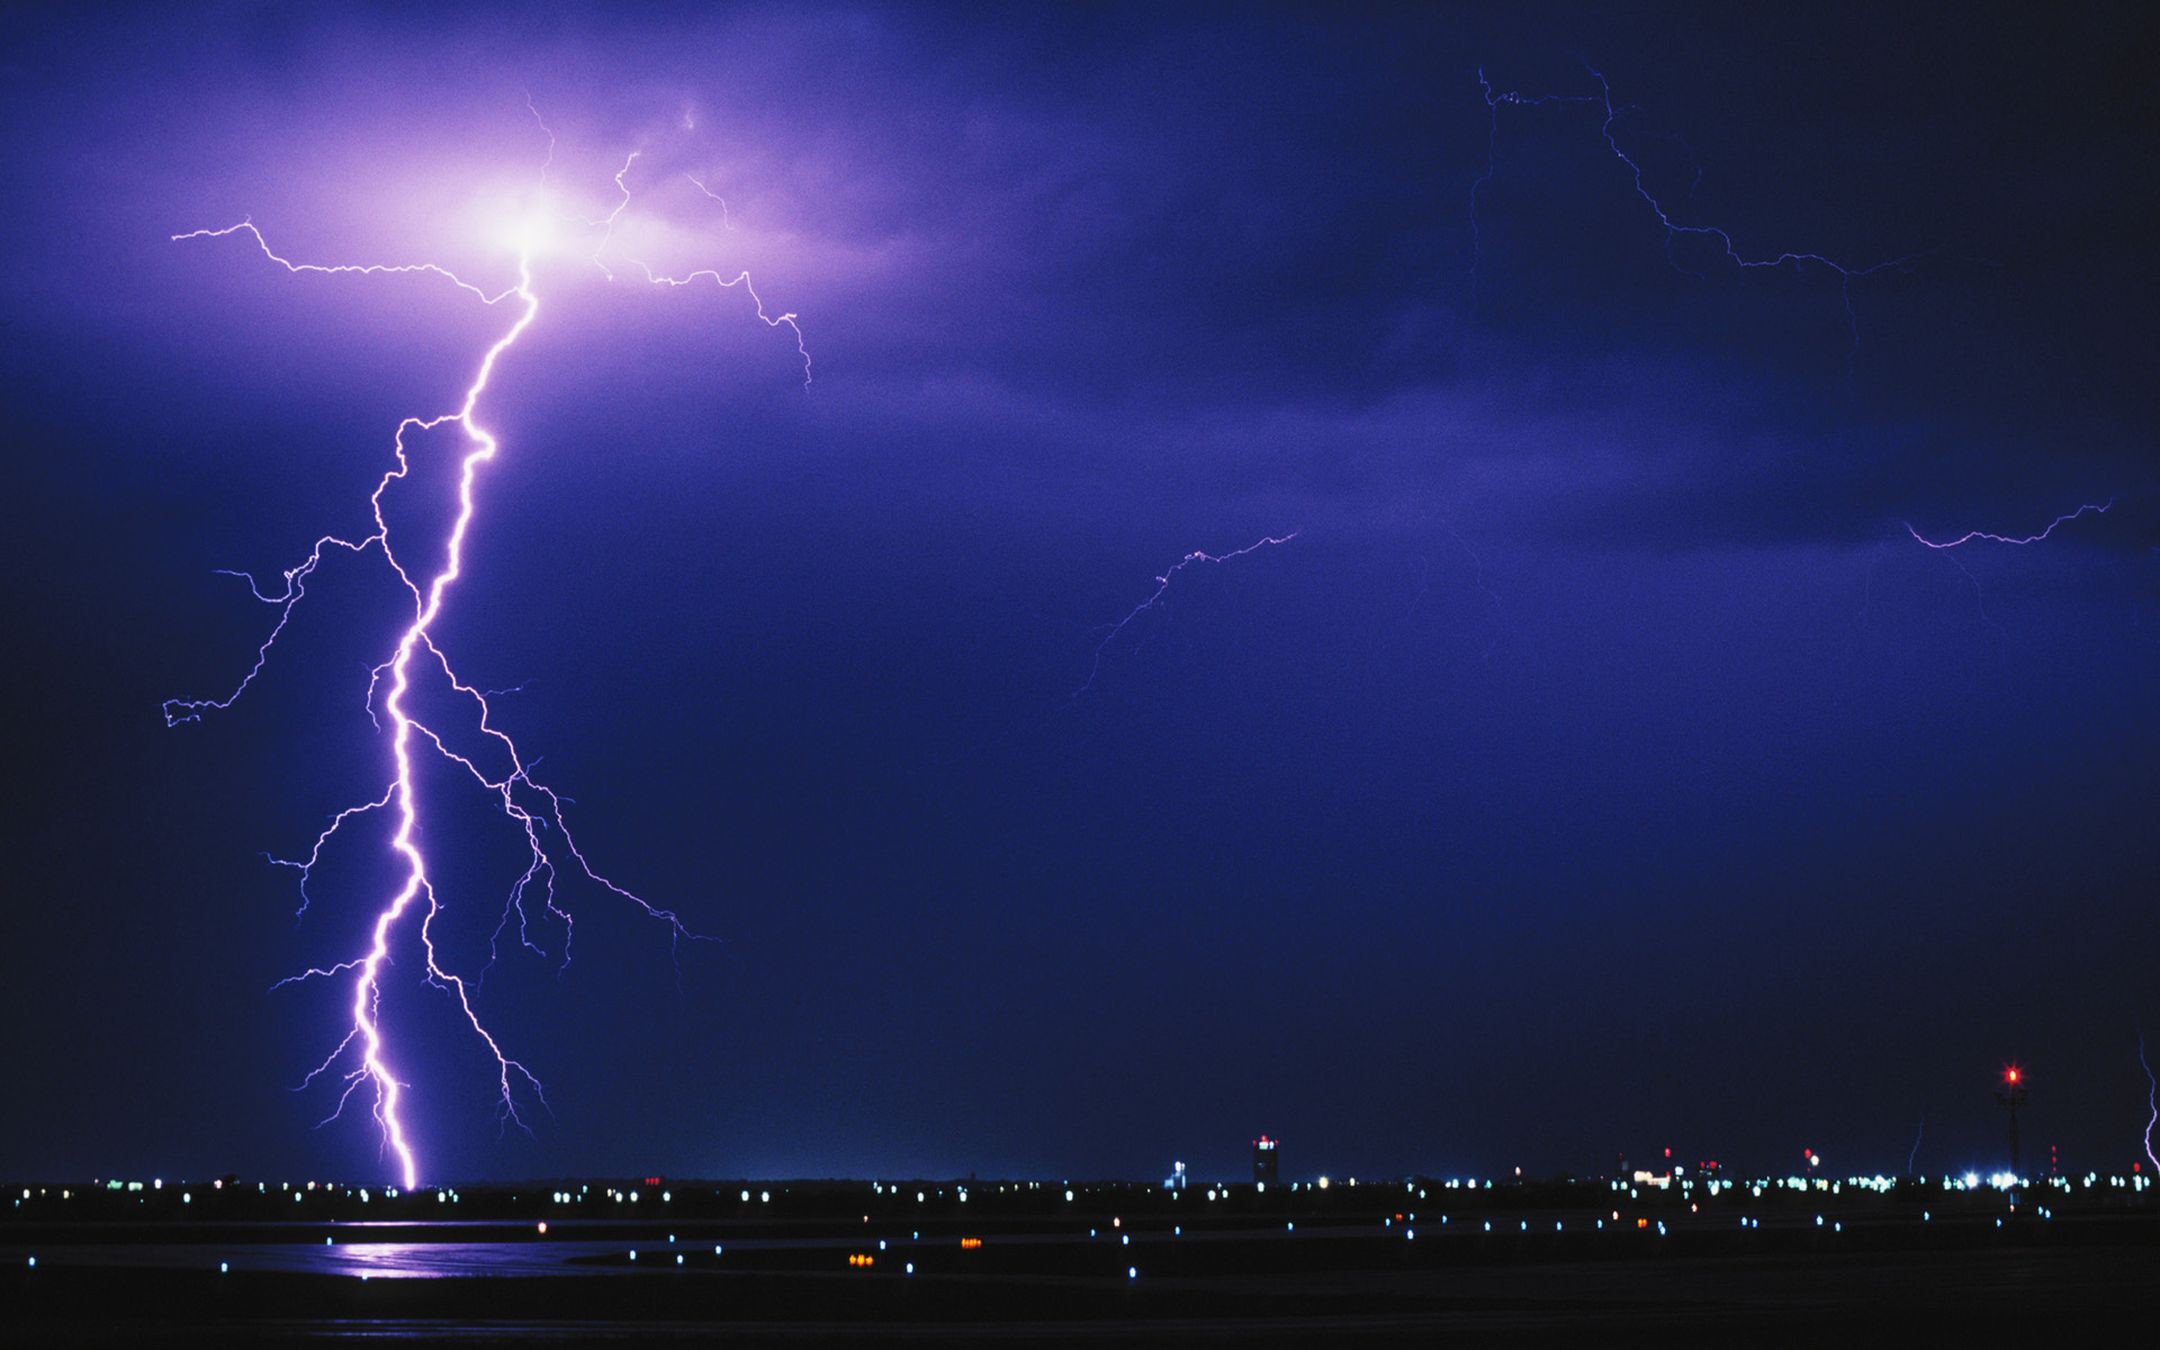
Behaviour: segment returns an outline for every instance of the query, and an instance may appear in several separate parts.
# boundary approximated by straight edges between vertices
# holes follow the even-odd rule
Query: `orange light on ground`
[[[539,1221],[536,1226],[536,1230],[539,1235],[545,1235],[548,1230],[548,1224],[544,1221]]]
[[[963,1237],[960,1241],[960,1245],[963,1250],[973,1250],[981,1248],[984,1241],[978,1237]]]

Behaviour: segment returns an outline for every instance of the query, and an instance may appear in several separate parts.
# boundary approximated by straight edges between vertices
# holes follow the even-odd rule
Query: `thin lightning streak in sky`
[[[622,167],[612,178],[622,197],[606,217],[587,221],[587,224],[603,227],[601,238],[591,257],[591,261],[612,281],[616,274],[605,263],[603,256],[612,240],[614,228],[623,211],[628,207],[633,196],[624,179],[641,155],[642,151],[632,150],[628,154]]]
[[[285,859],[265,852],[263,856],[271,865],[295,869],[299,874],[299,890],[301,902],[295,914],[295,918],[304,917],[311,902],[307,886],[313,869],[321,859],[323,849],[348,820],[355,816],[387,807],[396,794],[397,786],[394,782],[379,799],[342,810],[335,815],[330,823],[316,838],[305,859]]]
[[[2156,1126],[2160,1126],[2160,1079],[2156,1079],[2154,1072],[2147,1058],[2145,1041],[2141,1028],[2138,1035],[2139,1062],[2148,1079],[2149,1090],[2148,1095],[2149,1119],[2145,1127],[2142,1140],[2147,1159],[2151,1162],[2155,1170],[2156,1181],[2160,1181],[2160,1156],[2155,1155],[2153,1138]]]
[[[542,116],[529,89],[526,93],[527,106],[535,122],[548,140],[546,155],[539,171],[539,182],[542,187],[546,187],[557,147],[557,138]]]
[[[2046,540],[2060,527],[2089,514],[2104,514],[2114,506],[2116,498],[2111,497],[2106,503],[2081,505],[2072,511],[2058,516],[2037,533],[2021,536],[2011,536],[1974,529],[1953,539],[1933,540],[1923,535],[1909,522],[1901,522],[1914,540],[1927,547],[1938,551],[1954,549],[1973,542],[1980,541],[2020,546],[2035,544]]]
[[[1487,167],[1472,185],[1470,208],[1473,239],[1473,282],[1481,247],[1477,216],[1478,192],[1495,177],[1499,110],[1504,105],[1527,107],[1567,103],[1591,103],[1603,107],[1601,134],[1610,152],[1630,173],[1634,193],[1647,205],[1665,233],[1668,258],[1676,270],[1686,271],[1671,254],[1671,245],[1681,238],[1713,241],[1728,261],[1741,269],[1775,269],[1790,266],[1801,272],[1811,265],[1835,273],[1855,355],[1860,343],[1860,330],[1851,295],[1851,282],[1886,271],[1903,271],[1922,254],[1905,255],[1866,266],[1851,266],[1814,251],[1785,250],[1757,255],[1743,254],[1730,232],[1720,226],[1682,224],[1646,184],[1644,167],[1621,147],[1614,127],[1633,105],[1615,105],[1610,84],[1602,72],[1584,62],[1584,68],[1597,83],[1599,93],[1575,95],[1529,95],[1516,91],[1495,91],[1480,67],[1478,77],[1490,115]]]
[[[720,205],[723,226],[731,231],[735,229],[729,217],[728,205],[725,198],[714,192],[698,176],[685,174],[686,178],[706,196]]]
[[[723,289],[741,286],[753,301],[756,317],[770,328],[786,327],[792,333],[802,365],[804,389],[812,384],[812,361],[794,311],[775,316],[767,314],[764,302],[756,290],[747,271],[743,271],[730,278],[713,269],[700,269],[681,276],[670,276],[657,273],[644,262],[633,259],[631,264],[636,266],[650,284],[669,287],[683,287],[706,279]]]
[[[1441,526],[1465,555],[1469,557],[1475,569],[1474,585],[1486,598],[1492,607],[1495,617],[1496,626],[1483,654],[1488,660],[1492,655],[1498,640],[1498,623],[1505,618],[1500,596],[1485,581],[1485,567],[1480,556],[1476,553],[1451,524],[1443,520]]]
[[[1920,1121],[1909,1153],[1905,1175],[1909,1177],[1915,1175],[1915,1169],[1917,1154],[1924,1136],[1925,1120],[1924,1115]]]
[[[1840,262],[1820,252],[1790,249],[1751,255],[1742,251],[1731,233],[1721,226],[1682,223],[1647,183],[1644,166],[1622,146],[1616,126],[1635,105],[1615,105],[1611,84],[1604,74],[1586,61],[1582,66],[1598,86],[1597,94],[1530,94],[1495,89],[1481,66],[1476,74],[1489,115],[1485,170],[1471,183],[1470,218],[1473,242],[1472,285],[1474,289],[1482,253],[1482,237],[1478,215],[1480,192],[1496,177],[1500,109],[1504,106],[1531,107],[1558,104],[1591,103],[1603,108],[1600,133],[1611,155],[1627,169],[1635,195],[1645,204],[1664,232],[1668,262],[1677,270],[1688,271],[1673,254],[1673,245],[1684,238],[1712,242],[1727,262],[1739,269],[1777,269],[1789,266],[1797,273],[1813,267],[1835,274],[1851,341],[1847,359],[1848,377],[1861,344],[1861,331],[1852,296],[1852,283],[1886,271],[1905,271],[1924,254],[1906,254],[1862,267]],[[1933,550],[1950,550],[1978,540],[2023,546],[2046,540],[2057,528],[2090,513],[2105,513],[2114,503],[2113,497],[2105,504],[2087,504],[2057,518],[2035,535],[2011,536],[1976,530],[1943,542],[1927,538],[1908,522],[1904,526],[1913,539]],[[1977,579],[1955,557],[1951,558],[1973,583],[1983,616],[1991,625]],[[1689,196],[1702,179],[1702,167],[1698,161]]]
[[[1482,259],[1482,237],[1478,214],[1480,191],[1496,177],[1500,109],[1503,104],[1528,107],[1595,102],[1597,97],[1590,95],[1551,95],[1529,96],[1513,91],[1495,91],[1481,64],[1476,74],[1489,114],[1487,154],[1484,171],[1471,183],[1469,216],[1473,242],[1473,255],[1469,278],[1474,292]]]
[[[531,245],[519,247],[516,285],[492,294],[436,264],[299,264],[275,252],[249,219],[236,225],[173,235],[175,241],[214,239],[246,233],[263,255],[293,274],[433,274],[493,306],[516,297],[519,314],[483,354],[456,412],[401,421],[393,439],[394,466],[384,472],[370,497],[375,531],[358,541],[326,534],[301,563],[283,573],[283,591],[267,593],[250,573],[227,572],[245,581],[256,599],[278,607],[278,618],[237,686],[224,698],[167,700],[163,712],[168,726],[201,721],[208,712],[230,708],[261,673],[315,572],[331,549],[359,555],[378,549],[414,601],[412,616],[388,658],[369,669],[366,708],[376,723],[377,689],[388,682],[379,704],[389,726],[394,777],[383,795],[336,813],[304,858],[268,860],[300,872],[301,914],[308,908],[308,883],[326,848],[350,820],[378,811],[394,810],[397,823],[390,847],[403,863],[403,881],[375,916],[369,942],[362,954],[329,966],[310,968],[273,986],[352,977],[351,1026],[337,1046],[299,1085],[304,1088],[355,1052],[358,1064],[346,1071],[333,1120],[362,1085],[373,1086],[372,1110],[404,1187],[417,1186],[420,1165],[399,1104],[404,1087],[392,1066],[380,1014],[384,967],[391,963],[393,938],[411,911],[422,913],[415,936],[424,954],[422,981],[448,994],[496,1062],[501,1119],[525,1127],[517,1102],[520,1085],[545,1107],[541,1081],[506,1052],[472,1005],[472,983],[444,968],[431,928],[442,907],[420,843],[421,809],[415,782],[416,737],[500,799],[501,810],[525,835],[530,855],[490,940],[490,963],[514,913],[522,945],[540,951],[529,935],[526,896],[537,885],[546,912],[563,930],[563,965],[569,962],[572,917],[555,900],[558,865],[541,838],[550,828],[581,875],[668,925],[673,943],[699,939],[674,912],[656,906],[594,869],[563,819],[566,799],[532,777],[533,764],[493,722],[487,693],[461,680],[432,635],[451,587],[463,576],[465,545],[476,514],[479,473],[499,455],[501,443],[475,416],[501,359],[538,318],[542,304],[533,284]],[[441,570],[417,578],[398,557],[384,513],[384,494],[411,469],[407,433],[433,431],[454,422],[467,444],[458,468],[456,515],[444,537]],[[439,672],[447,687],[474,706],[479,731],[508,769],[494,776],[406,708],[416,680]],[[604,221],[602,252],[631,195],[622,180],[639,156],[633,151],[615,178],[624,198]],[[808,372],[808,355],[793,314],[769,319],[759,301],[759,318],[792,331]],[[546,168],[552,164],[556,140],[528,96],[528,105],[550,141]],[[746,272],[733,281],[714,280],[751,290]]]
[[[2116,502],[2112,496],[2106,503],[2082,505],[2070,512],[2058,516],[2037,533],[2021,536],[2011,536],[1973,529],[1953,539],[1932,540],[1922,534],[1909,522],[1901,522],[1912,539],[1929,549],[1941,553],[1964,574],[1973,589],[1980,616],[2000,633],[2005,630],[1987,611],[1985,594],[1979,579],[1954,551],[1974,542],[1988,542],[2022,547],[2040,543],[2050,538],[2057,529],[2088,514],[2105,514]]]
[[[442,276],[492,306],[515,294],[523,294],[522,286],[508,288],[492,295],[437,264],[370,265],[323,265],[294,262],[274,252],[250,218],[220,229],[203,229],[171,236],[174,242],[203,238],[218,238],[244,232],[252,237],[263,255],[292,273],[357,274],[361,275],[427,273]]]
[[[636,267],[650,285],[678,288],[708,280],[721,289],[740,288],[752,299],[756,317],[770,328],[787,328],[793,336],[802,365],[804,389],[812,385],[812,360],[795,312],[770,315],[747,270],[743,270],[730,277],[715,269],[700,269],[679,276],[660,273],[642,260],[631,258],[629,264]],[[613,281],[617,275],[602,259],[612,240],[615,221],[632,201],[633,194],[624,179],[640,156],[634,150],[613,180],[622,194],[622,200],[606,218],[588,223],[605,226],[605,233],[591,260]],[[721,204],[724,226],[734,229],[726,219],[726,203],[692,176],[690,180],[706,195]]]
[[[1195,550],[1189,553],[1157,578],[1157,589],[1108,628],[1104,636],[1094,650],[1090,672],[1085,683],[1074,691],[1074,699],[1089,691],[1100,671],[1105,650],[1116,637],[1142,613],[1154,607],[1166,595],[1176,575],[1196,563],[1223,563],[1254,553],[1264,548],[1286,544],[1298,537],[1298,530],[1285,535],[1265,537],[1249,545],[1218,555]]]

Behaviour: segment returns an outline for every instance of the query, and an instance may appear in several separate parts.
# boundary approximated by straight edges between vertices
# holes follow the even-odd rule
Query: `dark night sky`
[[[1661,1146],[1759,1168],[1898,1169],[1923,1117],[1922,1170],[1999,1162],[1990,1074],[2015,1057],[2034,1083],[2027,1133],[2075,1166],[2127,1166],[2146,1116],[2136,1025],[2157,1033],[2160,593],[2152,45],[2130,6],[1977,9],[1580,6],[998,10],[665,6],[453,15],[270,6],[10,11],[0,20],[5,606],[12,658],[0,967],[0,1172],[383,1176],[365,1112],[315,1132],[331,1094],[288,1090],[339,1038],[344,992],[268,985],[354,948],[389,875],[381,834],[348,838],[299,923],[292,874],[264,865],[388,781],[361,690],[399,623],[379,562],[326,566],[261,681],[231,713],[168,731],[162,698],[227,691],[275,615],[214,567],[277,573],[325,530],[358,530],[398,417],[448,410],[505,317],[434,279],[288,277],[239,240],[167,241],[249,216],[298,260],[443,261],[499,286],[514,279],[473,205],[530,183],[542,151],[526,89],[561,139],[552,176],[566,210],[605,212],[624,150],[646,146],[633,237],[677,266],[749,267],[769,304],[802,314],[817,383],[737,293],[610,283],[573,252],[538,261],[542,319],[505,359],[483,411],[504,442],[440,637],[536,753],[595,862],[724,941],[687,947],[675,982],[665,930],[582,886],[575,964],[505,958],[478,998],[554,1106],[498,1140],[487,1061],[404,959],[384,995],[431,1176],[581,1173],[1161,1175],[1173,1157],[1228,1175],[1255,1132],[1282,1135],[1288,1174],[1590,1168]],[[1856,352],[1828,272],[1740,271],[1664,239],[1584,106],[1503,109],[1474,289],[1469,194],[1487,153],[1479,64],[1501,89],[1586,92],[1583,56],[1635,105],[1619,132],[1680,219],[1729,227],[1743,250],[1919,261],[1855,284]],[[476,970],[519,855],[478,791],[428,777],[446,962]],[[1098,640],[1180,556],[1294,530],[1295,542],[1183,574],[1088,669]],[[1906,533],[2023,532],[2115,496],[2041,545],[1929,552]],[[687,170],[728,198],[733,232],[675,175]]]

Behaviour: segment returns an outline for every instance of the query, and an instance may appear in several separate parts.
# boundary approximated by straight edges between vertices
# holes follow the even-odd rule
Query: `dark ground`
[[[2087,1342],[2105,1332],[2150,1337],[2160,1296],[2160,1205],[2103,1179],[2095,1187],[2039,1188],[2017,1199],[1906,1183],[1889,1194],[1729,1190],[1717,1196],[1614,1192],[1601,1183],[1447,1191],[1434,1182],[1218,1193],[1104,1185],[998,1191],[998,1184],[908,1183],[669,1183],[628,1203],[595,1182],[582,1203],[554,1201],[560,1182],[513,1190],[358,1200],[356,1192],[168,1186],[138,1193],[36,1187],[0,1221],[0,1288],[10,1344],[132,1341],[245,1344],[348,1338],[453,1341],[723,1340],[737,1346],[839,1341],[1042,1343],[1195,1341],[1277,1344],[1451,1340],[1499,1343],[1805,1343],[1836,1337],[1947,1339],[2045,1333]]]

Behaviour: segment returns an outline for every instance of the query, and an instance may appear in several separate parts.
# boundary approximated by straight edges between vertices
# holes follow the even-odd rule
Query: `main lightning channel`
[[[298,872],[303,916],[311,901],[308,884],[327,847],[349,821],[374,811],[394,810],[398,824],[390,845],[402,862],[403,882],[375,916],[365,951],[350,959],[280,980],[272,989],[319,979],[351,978],[350,1029],[329,1056],[301,1081],[305,1088],[355,1050],[359,1064],[343,1074],[345,1086],[329,1119],[336,1119],[357,1089],[372,1085],[374,1115],[405,1187],[418,1185],[419,1162],[400,1106],[404,1086],[393,1067],[381,1018],[382,974],[398,927],[416,907],[423,911],[416,938],[424,954],[424,981],[448,994],[496,1064],[500,1115],[524,1128],[516,1100],[520,1084],[545,1106],[545,1087],[523,1063],[509,1055],[476,1012],[468,980],[444,967],[433,940],[432,924],[442,909],[418,836],[421,815],[416,783],[416,736],[497,796],[504,814],[522,830],[530,852],[528,864],[509,894],[490,952],[515,913],[521,943],[534,951],[524,901],[536,886],[547,914],[562,926],[563,962],[568,963],[573,920],[554,898],[557,864],[541,838],[551,828],[581,874],[669,925],[674,940],[699,939],[672,911],[661,909],[594,870],[570,832],[559,795],[533,777],[530,765],[509,736],[494,725],[486,693],[460,679],[432,635],[450,589],[464,574],[464,548],[477,511],[476,487],[481,470],[498,456],[502,443],[475,415],[502,358],[538,319],[542,302],[533,287],[531,253],[519,252],[517,285],[493,294],[434,264],[359,266],[298,263],[278,254],[250,221],[233,226],[174,235],[176,241],[248,234],[263,254],[294,274],[428,273],[443,277],[491,306],[514,297],[520,305],[516,319],[485,351],[456,411],[435,417],[403,419],[393,440],[395,464],[382,475],[369,499],[375,530],[360,540],[324,535],[300,564],[285,571],[282,591],[265,590],[251,574],[235,572],[259,600],[279,606],[279,618],[237,687],[224,698],[167,701],[167,725],[198,721],[208,712],[230,708],[260,674],[320,563],[330,551],[380,551],[413,600],[413,614],[388,659],[369,672],[368,709],[373,718],[378,704],[388,721],[395,775],[381,795],[338,812],[301,859],[269,858]],[[443,541],[443,563],[431,576],[415,577],[392,547],[383,496],[411,467],[407,435],[455,423],[468,443],[459,465],[456,514]],[[477,726],[506,759],[510,771],[495,778],[407,709],[418,658],[477,711]]]
[[[495,1062],[500,1120],[525,1128],[518,1101],[521,1090],[547,1105],[541,1080],[506,1051],[474,1007],[472,992],[494,963],[501,940],[514,921],[520,945],[547,956],[532,934],[531,899],[560,931],[560,964],[569,965],[574,925],[554,890],[565,867],[669,926],[672,943],[712,940],[594,868],[564,819],[565,799],[534,777],[533,764],[494,722],[488,692],[460,678],[433,633],[452,586],[464,575],[464,548],[477,513],[477,481],[503,447],[477,415],[502,359],[538,319],[542,303],[533,283],[532,242],[518,241],[516,284],[490,291],[437,264],[321,264],[296,261],[276,251],[250,218],[233,225],[174,234],[174,242],[247,236],[262,255],[293,275],[428,275],[442,278],[490,307],[514,301],[517,316],[484,352],[455,412],[402,419],[393,438],[393,459],[369,496],[373,531],[358,538],[324,534],[300,563],[282,572],[282,586],[265,586],[250,572],[220,570],[245,582],[256,600],[277,607],[278,617],[236,685],[222,697],[168,699],[162,709],[168,727],[191,723],[233,706],[262,673],[316,572],[329,556],[379,552],[413,601],[411,615],[389,657],[369,670],[365,707],[378,729],[389,732],[394,773],[378,794],[336,813],[301,858],[265,857],[299,874],[300,916],[309,910],[312,873],[345,825],[361,817],[392,811],[397,825],[389,844],[403,877],[375,914],[365,949],[348,959],[281,979],[272,989],[319,980],[350,981],[350,1025],[334,1050],[300,1081],[303,1089],[336,1068],[344,1084],[327,1122],[338,1118],[357,1091],[372,1088],[372,1113],[403,1186],[417,1187],[421,1170],[382,1013],[383,975],[401,931],[418,911],[416,940],[424,955],[423,982],[447,994]],[[417,768],[423,746],[458,767],[491,794],[528,844],[527,866],[511,887],[490,941],[488,966],[470,980],[445,968],[434,941],[433,924],[443,908],[423,849]],[[440,568],[426,576],[409,569],[392,543],[384,496],[411,473],[410,433],[435,431],[454,423],[465,439],[457,473],[457,513],[443,536]],[[438,676],[474,713],[476,731],[505,768],[492,772],[407,707],[417,681]],[[794,313],[768,314],[746,271],[732,278],[710,270],[669,278],[637,263],[649,283],[679,286],[702,280],[748,292],[763,323],[792,332],[808,384],[810,358]],[[633,152],[614,178],[623,200],[603,219],[588,223],[603,230],[599,261],[631,196],[624,179],[639,157]]]
[[[524,303],[523,311],[505,334],[488,349],[454,419],[474,446],[462,461],[458,492],[459,510],[449,535],[446,563],[428,584],[425,602],[401,638],[391,665],[391,686],[383,705],[391,721],[399,827],[392,844],[409,866],[405,885],[374,922],[373,940],[354,985],[353,1017],[364,1038],[363,1062],[377,1089],[379,1112],[407,1188],[417,1186],[417,1163],[396,1110],[400,1085],[382,1058],[383,1042],[376,1014],[380,999],[378,972],[388,953],[388,934],[416,897],[426,895],[428,914],[420,929],[430,977],[448,982],[469,1022],[494,1055],[500,1069],[505,1103],[510,1103],[508,1074],[514,1069],[539,1092],[539,1081],[504,1053],[473,1012],[464,982],[441,971],[427,932],[439,908],[423,856],[413,838],[418,822],[410,744],[415,725],[404,709],[412,657],[440,613],[448,587],[463,574],[462,549],[475,511],[474,484],[480,466],[495,459],[501,445],[495,436],[474,419],[475,407],[490,383],[497,361],[538,318],[539,300],[532,290],[529,254],[520,253],[517,293]]]

